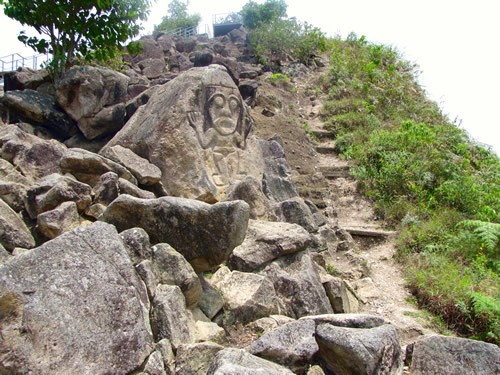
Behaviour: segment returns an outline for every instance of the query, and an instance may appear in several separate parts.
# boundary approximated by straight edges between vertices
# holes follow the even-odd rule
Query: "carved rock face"
[[[139,109],[124,127],[108,144],[105,149],[117,145],[124,146],[159,167],[162,173],[162,181],[171,195],[213,201],[222,199],[228,186],[250,175],[261,181],[264,170],[264,162],[260,145],[252,135],[253,122],[246,109],[238,89],[224,67],[212,65],[204,68],[194,68],[162,86],[153,94],[148,103]]]

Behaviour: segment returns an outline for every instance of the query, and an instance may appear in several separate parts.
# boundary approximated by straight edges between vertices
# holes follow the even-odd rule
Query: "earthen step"
[[[316,146],[315,148],[316,152],[320,153],[321,154],[337,154],[337,153],[334,147],[330,146]]]
[[[332,132],[331,132],[327,130],[311,130],[312,134],[319,140],[331,139],[333,140],[335,138]]]
[[[367,237],[382,238],[386,238],[390,236],[394,235],[398,232],[392,231],[387,231],[382,229],[378,229],[359,227],[341,227],[344,229],[352,235],[359,236]]]
[[[319,168],[325,178],[329,179],[342,178],[347,178],[353,176],[350,172],[350,168],[349,164],[344,166],[322,166]]]
[[[301,197],[310,201],[315,204],[318,208],[322,209],[327,207],[327,203],[325,202],[324,197],[328,195],[329,191],[328,187],[324,188],[320,187],[316,187],[314,188],[302,186],[303,187],[297,187],[298,192]]]

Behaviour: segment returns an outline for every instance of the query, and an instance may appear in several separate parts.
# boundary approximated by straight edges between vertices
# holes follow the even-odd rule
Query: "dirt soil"
[[[265,76],[261,77],[257,105],[250,111],[257,124],[256,135],[266,139],[277,135],[284,147],[287,159],[292,169],[292,177],[302,196],[315,202],[322,210],[332,227],[350,228],[387,232],[382,223],[375,215],[372,202],[364,197],[357,191],[355,179],[347,173],[350,164],[328,149],[334,145],[334,140],[327,138],[316,138],[314,143],[304,128],[305,121],[310,132],[326,130],[319,114],[322,102],[326,99],[326,94],[319,89],[322,75],[326,74],[328,66],[292,78],[293,87],[281,88],[271,85]],[[396,252],[395,243],[396,232],[384,237],[353,236],[356,245],[348,251],[327,252],[325,261],[334,266],[339,273],[352,287],[360,301],[360,312],[380,316],[395,325],[399,332],[401,343],[404,346],[422,334],[437,333],[431,322],[412,304],[408,302],[410,295],[405,286],[401,265],[397,264],[394,258]],[[337,178],[326,178],[323,173],[330,170],[343,171]],[[264,115],[265,109],[273,112],[274,116],[268,117]],[[317,151],[320,147],[326,148],[327,153]]]

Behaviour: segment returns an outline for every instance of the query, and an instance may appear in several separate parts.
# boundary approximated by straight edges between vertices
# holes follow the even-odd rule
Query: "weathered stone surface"
[[[195,337],[195,324],[191,312],[187,310],[184,297],[181,290],[178,286],[160,284],[156,289],[155,296],[152,303],[152,326],[154,331],[159,339],[167,338],[172,344],[175,349],[181,344],[185,344],[194,343]]]
[[[163,359],[166,375],[175,375],[175,355],[172,349],[172,345],[168,339],[161,339],[157,344],[157,349],[161,352]]]
[[[71,201],[72,202],[64,202],[52,210],[44,212],[37,216],[37,224],[36,229],[41,235],[48,239],[52,239],[79,226],[80,224],[77,206],[75,202]]]
[[[250,207],[250,219],[258,219],[271,221],[275,221],[276,217],[273,211],[271,202],[270,202],[263,192],[261,184],[252,176],[248,176],[243,180],[235,183],[229,187],[224,199],[225,201],[238,200],[242,200],[248,203]]]
[[[16,70],[17,71],[4,73],[3,77],[4,79],[4,91],[6,92],[16,90],[21,90],[30,89],[35,90],[42,84],[51,80],[48,71],[44,69],[40,69],[36,70],[29,68],[25,67],[21,67]]]
[[[30,217],[34,219],[40,214],[46,211],[54,209],[60,204],[64,202],[71,201],[75,202],[80,213],[83,211],[92,203],[91,191],[91,187],[68,176],[64,176],[54,173],[39,180],[33,187],[29,189],[27,194],[26,209]]]
[[[146,363],[144,367],[144,373],[150,375],[165,375],[165,368],[162,354],[160,350],[155,350],[148,358]]]
[[[321,367],[317,365],[314,365],[309,368],[307,372],[307,375],[325,375],[325,373]]]
[[[183,344],[178,347],[176,359],[176,375],[185,375],[206,374],[212,360],[218,352],[224,349],[224,347],[214,342],[202,342],[204,343],[188,344]]]
[[[152,257],[152,251],[149,237],[145,230],[141,228],[136,227],[129,229],[125,230],[120,233],[120,236],[123,240],[128,253],[130,258],[134,264],[138,264],[143,260],[149,259],[150,261]]]
[[[209,321],[201,320],[196,320],[195,327],[195,342],[201,342],[210,341],[218,343],[224,343],[226,339],[226,334],[224,329],[215,323],[214,323],[205,318]]]
[[[138,368],[152,351],[152,336],[150,332],[148,317],[149,304],[145,288],[136,273],[127,255],[120,237],[112,226],[104,223],[96,223],[91,226],[66,233],[30,252],[11,258],[0,267],[0,293],[1,305],[6,307],[8,313],[4,315],[0,329],[3,338],[0,342],[0,365],[7,373],[26,373],[30,372],[42,374],[54,373],[67,374],[128,373]]]
[[[153,268],[152,262],[148,259],[146,259],[137,264],[136,267],[137,272],[143,281],[147,289],[149,297],[153,299],[156,293],[156,288],[158,284]]]
[[[27,190],[26,186],[18,183],[12,182],[6,182],[0,179],[0,199],[9,205],[14,211],[18,212],[24,209],[24,201],[26,198]]]
[[[118,178],[118,186],[120,194],[127,194],[137,198],[146,199],[152,199],[156,198],[155,194],[149,191],[145,190],[142,189],[130,182],[122,178]]]
[[[250,220],[246,237],[242,244],[234,249],[229,261],[230,268],[246,272],[250,272],[259,269],[282,255],[295,253],[306,249],[311,241],[311,236],[305,229],[298,225],[280,222],[268,222],[264,221]]]
[[[191,69],[159,88],[144,106],[140,107],[134,115],[109,143],[105,149],[118,145],[125,147],[157,166],[162,171],[162,181],[166,188],[172,195],[190,198],[196,198],[210,196],[215,200],[221,200],[227,188],[231,183],[241,180],[246,176],[253,176],[260,181],[264,167],[264,162],[260,146],[256,138],[250,135],[253,128],[253,122],[232,79],[223,67],[214,65],[207,67]]]
[[[253,355],[242,349],[227,348],[218,352],[206,373],[208,375],[292,375],[293,372],[272,362],[266,360]]]
[[[261,149],[265,162],[265,168],[263,178],[263,192],[271,199],[280,202],[296,197],[299,195],[291,178],[291,170],[286,160],[283,148],[277,140],[271,140],[269,141],[261,141],[260,144]]]
[[[66,146],[55,140],[47,141],[35,136],[29,134],[12,125],[8,125],[0,127],[0,137],[1,157],[9,162],[17,168],[24,176],[33,180],[40,178],[59,171],[59,162],[66,150]]]
[[[296,197],[282,202],[278,205],[277,210],[283,221],[297,224],[301,226],[309,232],[314,233],[318,231],[318,226],[314,217],[312,213],[307,205],[302,198]]]
[[[69,173],[76,177],[78,180],[93,186],[98,182],[101,175],[108,172],[114,172],[121,178],[123,178],[137,185],[137,181],[127,169],[115,162],[100,155],[85,150],[83,149],[73,148],[67,150],[61,159],[60,166],[62,173]]]
[[[104,212],[106,208],[106,206],[100,203],[96,203],[91,205],[84,210],[84,214],[89,217],[95,220],[92,221],[98,220],[100,217]]]
[[[214,286],[221,291],[225,303],[224,310],[229,313],[227,324],[237,321],[245,324],[265,316],[279,313],[279,304],[272,282],[264,276],[256,274],[235,271],[228,274],[219,282],[213,279]]]
[[[133,227],[142,227],[149,235],[152,243],[168,243],[184,256],[197,272],[208,271],[228,259],[232,250],[242,242],[245,236],[248,223],[249,209],[248,205],[242,201],[225,202],[212,205],[197,201],[182,198],[168,197],[146,200],[136,198],[126,195],[122,195],[109,205],[101,220],[114,224],[121,231]]]
[[[384,325],[385,323],[384,319],[380,317],[366,314],[324,314],[322,315],[308,316],[300,319],[307,319],[314,320],[317,325],[324,324],[329,324],[334,326],[352,328],[365,328],[363,329],[375,328]]]
[[[407,347],[407,361],[409,358],[411,363],[410,368],[411,374],[419,375],[430,374],[451,375],[486,374],[500,374],[500,348],[496,345],[478,341],[461,338],[440,336],[436,335],[423,337]]]
[[[72,148],[83,149],[90,152],[97,153],[101,150],[104,145],[109,141],[110,137],[108,136],[103,137],[92,140],[86,139],[80,131],[79,133],[64,141],[64,143],[68,148]]]
[[[261,318],[251,323],[251,327],[256,331],[264,334],[268,333],[285,324],[295,321],[295,319],[282,315],[271,315],[268,317]]]
[[[182,255],[176,251],[168,244],[161,243],[152,247],[152,265],[157,281],[162,284],[167,284],[179,286],[184,295],[187,307],[192,308],[197,305],[202,290],[200,281],[197,276],[192,267]]]
[[[265,334],[251,344],[249,351],[250,353],[280,364],[289,368],[295,373],[303,373],[313,357],[319,349],[315,339],[316,324],[310,320],[300,320],[288,323],[277,328],[269,333]]]
[[[159,168],[152,164],[147,160],[137,155],[131,150],[119,145],[107,148],[103,154],[106,157],[115,162],[120,164],[132,173],[139,183],[143,185],[153,185],[161,180],[161,172]]]
[[[331,277],[328,281],[322,283],[324,287],[329,300],[332,306],[334,313],[338,314],[349,313],[354,313],[358,312],[359,308],[359,301],[353,293],[347,286],[346,282],[340,278],[335,277]]]
[[[11,251],[16,247],[31,248],[35,246],[35,241],[26,225],[18,214],[6,203],[2,200],[0,200],[0,244],[4,246],[7,250]]]
[[[56,83],[56,99],[58,103],[74,120],[78,122],[78,126],[87,139],[93,139],[111,132],[122,126],[125,113],[124,103],[128,100],[127,93],[128,77],[121,73],[106,68],[87,66],[71,69]],[[114,121],[107,124],[108,120]]]
[[[196,51],[194,54],[193,59],[194,67],[203,67],[208,66],[213,63],[212,62],[214,58],[213,52],[207,49],[206,49],[202,51]]]
[[[132,61],[135,65],[141,61],[152,58],[160,59],[164,57],[162,46],[155,41],[153,37],[149,36],[144,36],[139,39],[139,41],[142,45],[142,49],[141,53],[133,57]],[[128,59],[132,56],[127,56]]]
[[[120,193],[120,190],[118,184],[118,180],[119,178],[117,174],[113,172],[108,172],[101,175],[93,189],[94,193],[94,202],[102,204],[106,206],[110,204],[113,200],[117,198]]]
[[[320,350],[320,356],[326,364],[328,369],[339,375],[399,374],[402,366],[402,360],[401,349],[396,330],[392,325],[384,325],[369,329],[348,328],[338,327],[328,324],[319,324],[316,329],[316,337]]]
[[[153,79],[158,78],[165,72],[166,68],[166,64],[163,57],[161,58],[151,58],[143,60],[137,64],[140,68],[143,75],[149,79]]]
[[[277,294],[286,309],[286,313],[282,312],[286,315],[297,318],[310,315],[334,313],[322,285],[318,274],[310,255],[304,251],[300,253],[284,256],[269,264],[261,273],[267,276],[273,283]]]
[[[77,133],[77,128],[72,119],[56,105],[54,97],[34,90],[27,89],[23,91],[10,91],[5,93],[3,102],[8,109],[15,112],[24,119],[35,124],[40,125],[47,128],[62,139],[66,139]]]
[[[214,318],[217,313],[222,309],[224,305],[224,301],[220,292],[216,289],[208,282],[203,274],[199,274],[199,279],[202,287],[202,291],[198,302],[198,306],[209,319]]]
[[[0,244],[0,264],[1,264],[6,261],[10,258],[10,255],[1,243]]]

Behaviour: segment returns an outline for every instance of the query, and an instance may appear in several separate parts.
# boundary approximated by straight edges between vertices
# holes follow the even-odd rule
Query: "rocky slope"
[[[373,246],[358,235],[387,236],[374,223],[369,203],[359,199],[343,164],[333,155],[322,155],[329,147],[314,147],[303,126],[304,120],[320,136],[316,114],[322,97],[307,95],[307,89],[321,73],[321,58],[314,69],[284,61],[282,69],[294,81],[277,83],[255,63],[247,48],[245,32],[237,29],[221,39],[173,38],[163,34],[143,38],[144,53],[127,59],[131,67],[123,73],[99,67],[73,67],[54,85],[44,73],[25,70],[8,75],[1,104],[0,151],[0,373],[79,374],[401,374],[405,355],[411,373],[494,373],[500,370],[498,347],[470,340],[427,335],[413,343],[426,330],[398,310],[405,296],[400,283],[388,291],[380,286],[390,284],[381,277],[393,271],[387,239]]]

